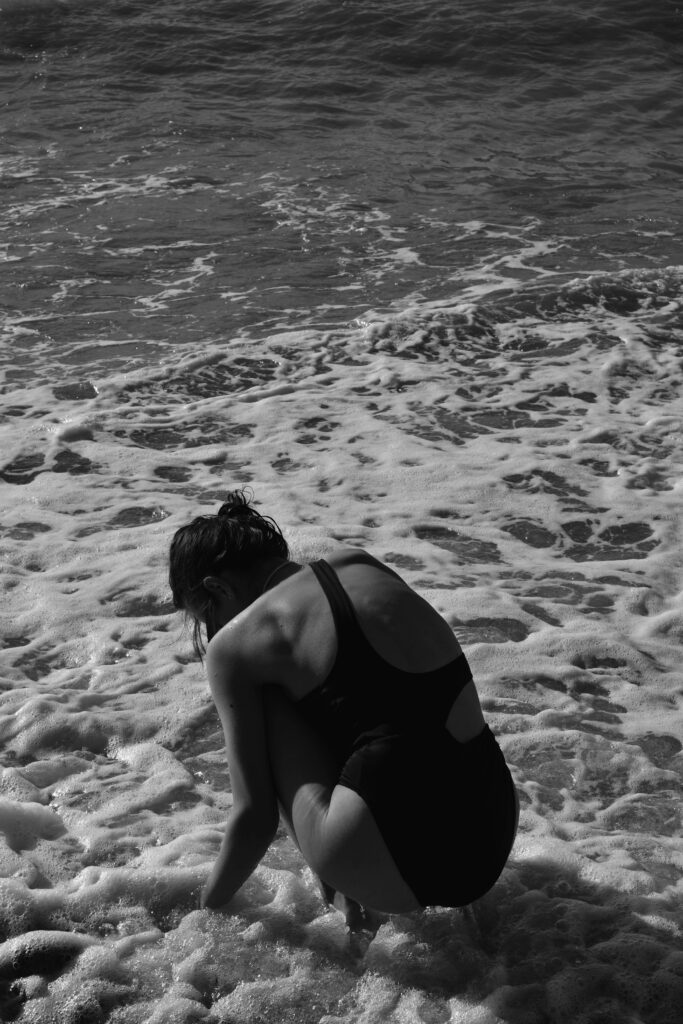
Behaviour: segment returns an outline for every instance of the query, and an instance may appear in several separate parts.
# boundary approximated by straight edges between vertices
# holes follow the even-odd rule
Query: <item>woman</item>
[[[224,730],[234,802],[219,855],[202,894],[202,906],[218,908],[227,903],[255,868],[275,835],[280,809],[307,863],[322,880],[330,901],[335,890],[347,897],[345,908],[349,914],[355,903],[381,912],[401,913],[429,905],[462,906],[484,894],[496,881],[509,855],[518,821],[515,789],[500,749],[484,721],[470,669],[448,623],[390,569],[362,550],[344,548],[308,566],[292,562],[279,526],[253,509],[243,492],[232,492],[216,516],[201,516],[175,533],[170,551],[170,580],[175,606],[193,618],[195,650],[202,655],[201,627],[207,628],[206,666],[211,690]]]

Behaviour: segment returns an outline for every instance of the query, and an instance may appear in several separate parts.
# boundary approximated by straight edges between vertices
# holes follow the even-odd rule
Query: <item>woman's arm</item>
[[[231,647],[229,631],[222,631],[212,640],[207,653],[207,673],[211,690],[224,730],[227,756],[233,795],[233,805],[226,828],[220,852],[201,896],[201,906],[215,909],[227,903],[256,867],[274,837],[278,823],[278,806],[270,768],[262,687],[253,676],[244,659]]]
[[[201,908],[218,909],[228,903],[235,893],[249,877],[265,853],[275,834],[276,828],[264,829],[260,819],[254,821],[249,813],[236,814],[233,808],[226,828],[220,852],[201,894],[200,903]]]

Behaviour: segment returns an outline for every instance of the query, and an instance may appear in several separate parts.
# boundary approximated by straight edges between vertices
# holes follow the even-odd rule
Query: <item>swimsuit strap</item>
[[[329,563],[322,559],[309,563],[330,605],[336,629],[339,651],[345,650],[346,646],[342,641],[349,641],[353,644],[365,640],[358,624],[353,606],[335,571]]]
[[[429,685],[442,691],[449,708],[473,677],[465,656],[462,652],[448,662],[432,670],[424,672],[409,672],[390,664],[371,646],[360,626],[352,603],[332,566],[321,558],[310,565],[330,605],[337,634],[337,657],[334,671],[343,664],[343,670],[351,680],[359,670],[374,673],[375,682],[386,676],[392,680],[386,685],[395,686],[400,679],[403,686]]]

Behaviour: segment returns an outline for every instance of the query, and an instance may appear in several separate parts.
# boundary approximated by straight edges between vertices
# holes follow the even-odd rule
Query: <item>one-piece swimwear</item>
[[[339,767],[338,783],[357,792],[368,806],[402,877],[422,906],[463,906],[482,896],[496,882],[510,853],[516,826],[516,801],[513,783],[501,751],[488,725],[474,738],[461,744],[444,726],[453,703],[473,676],[463,653],[443,666],[427,672],[408,672],[391,665],[376,652],[363,633],[350,600],[333,568],[323,559],[310,565],[331,607],[337,635],[337,657],[325,681],[297,702],[300,710],[333,752]]]

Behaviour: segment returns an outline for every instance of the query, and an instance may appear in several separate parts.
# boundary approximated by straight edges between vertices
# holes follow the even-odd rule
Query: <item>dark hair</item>
[[[289,558],[289,549],[280,529],[272,518],[261,515],[251,504],[252,497],[240,489],[228,494],[226,500],[216,515],[201,515],[175,532],[170,549],[169,581],[175,609],[188,611],[187,604],[192,594],[204,596],[203,611],[210,607],[210,597],[203,585],[204,578],[228,567],[242,569],[266,558],[275,557]],[[202,620],[189,613],[193,620],[193,646],[200,658],[205,650],[201,635]]]

